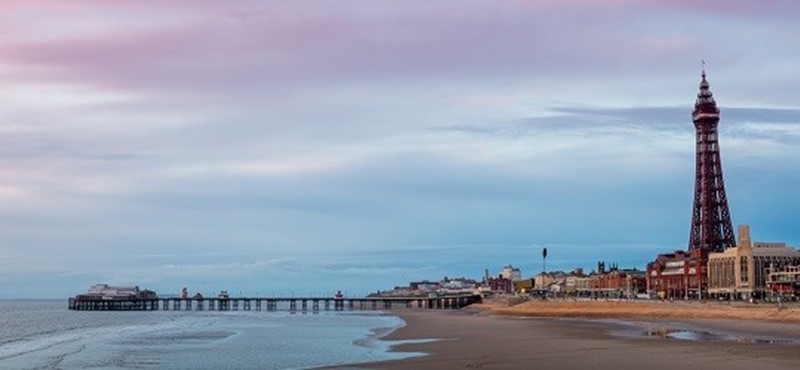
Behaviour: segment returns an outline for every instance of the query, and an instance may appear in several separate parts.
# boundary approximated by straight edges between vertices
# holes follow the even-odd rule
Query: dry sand
[[[534,302],[512,307],[491,303],[459,311],[404,310],[392,312],[404,319],[408,325],[391,333],[385,340],[411,340],[437,338],[436,342],[395,345],[394,350],[404,352],[424,352],[430,355],[400,360],[338,367],[357,369],[567,369],[591,368],[644,369],[679,369],[691,367],[702,369],[800,369],[800,324],[757,320],[732,320],[728,310],[738,310],[740,306],[712,310],[713,305],[694,306],[674,303],[654,303],[672,306],[658,310],[659,306],[641,306],[648,314],[622,304],[614,307],[625,308],[624,314],[605,307],[606,301],[583,306],[583,311],[579,315],[575,308],[579,302]],[[676,327],[693,329],[699,332],[732,335],[742,341],[722,340],[694,341],[646,336],[647,331]],[[534,306],[539,311],[545,305],[553,310],[541,310],[551,316],[566,316],[574,318],[531,317]],[[790,344],[761,343],[753,342],[753,338],[767,338],[794,342]],[[694,313],[689,320],[680,315],[681,309],[707,312],[702,314]],[[725,311],[722,320],[715,315]],[[557,306],[564,315],[557,315]],[[662,316],[647,316],[658,312]],[[774,316],[758,317],[769,320]],[[573,317],[592,317],[587,319]]]

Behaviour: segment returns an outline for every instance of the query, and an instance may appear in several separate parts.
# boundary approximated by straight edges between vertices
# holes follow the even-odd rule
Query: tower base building
[[[646,277],[647,293],[652,297],[663,299],[697,299],[706,297],[704,289],[707,285],[706,278],[706,262],[699,250],[687,252],[678,250],[672,253],[661,254],[652,262],[648,263],[646,271]]]

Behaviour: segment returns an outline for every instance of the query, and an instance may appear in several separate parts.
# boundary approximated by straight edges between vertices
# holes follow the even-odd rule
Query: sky
[[[541,249],[548,247],[547,270],[592,269],[599,260],[642,269],[656,254],[687,248],[694,177],[694,127],[690,120],[703,60],[721,114],[720,133],[723,169],[733,224],[750,224],[753,239],[800,245],[800,88],[799,1],[508,0],[314,1],[0,0],[0,298],[64,298],[84,291],[93,283],[135,285],[174,295],[183,287],[209,295],[223,289],[235,294],[361,295],[416,280],[463,276],[478,278],[511,262],[527,277],[542,270]]]

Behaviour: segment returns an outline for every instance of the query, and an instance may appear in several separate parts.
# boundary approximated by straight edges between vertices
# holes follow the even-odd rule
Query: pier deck
[[[482,300],[480,295],[459,295],[457,296],[425,297],[379,297],[357,298],[332,297],[250,297],[208,298],[186,298],[162,297],[146,299],[133,298],[129,299],[70,298],[68,304],[69,310],[94,311],[170,311],[275,311],[306,312],[358,310],[427,309],[459,309]]]

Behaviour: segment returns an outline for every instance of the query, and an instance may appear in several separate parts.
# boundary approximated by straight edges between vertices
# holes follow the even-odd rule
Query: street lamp
[[[547,272],[546,271],[546,261],[547,253],[547,249],[546,247],[542,249],[543,265],[543,273]]]

